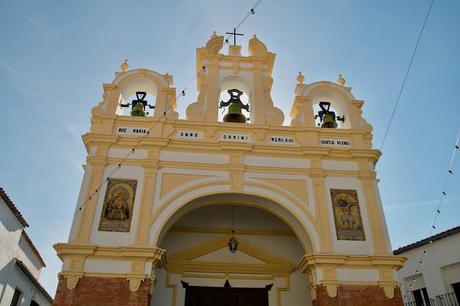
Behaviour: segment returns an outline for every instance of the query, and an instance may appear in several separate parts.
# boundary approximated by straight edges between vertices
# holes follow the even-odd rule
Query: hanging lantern
[[[229,249],[231,253],[235,253],[237,251],[238,247],[238,242],[236,238],[235,237],[235,220],[234,207],[232,204],[231,208],[232,216],[232,237],[229,239],[228,244]]]
[[[231,253],[235,253],[237,251],[238,247],[238,242],[236,238],[234,236],[234,231],[232,231],[233,237],[229,239],[228,246]]]

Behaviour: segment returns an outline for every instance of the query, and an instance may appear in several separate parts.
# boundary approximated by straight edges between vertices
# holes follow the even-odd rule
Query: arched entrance
[[[243,305],[266,305],[253,301],[248,301],[246,295],[253,289],[265,289],[267,297],[267,305],[312,305],[307,276],[296,269],[297,264],[303,256],[313,250],[312,243],[298,220],[282,206],[272,201],[258,196],[239,194],[216,194],[195,199],[184,205],[171,215],[158,234],[157,246],[166,250],[167,262],[166,267],[156,269],[156,284],[153,290],[151,305],[167,305],[180,306],[190,304],[191,293],[192,289],[213,287],[210,294],[208,290],[206,295],[216,294],[217,298],[226,296],[235,287],[234,294],[239,296],[230,303],[236,306],[235,301],[246,301]],[[232,235],[232,229],[238,244],[237,252],[232,253],[227,244]],[[221,292],[216,292],[217,288],[222,288]]]

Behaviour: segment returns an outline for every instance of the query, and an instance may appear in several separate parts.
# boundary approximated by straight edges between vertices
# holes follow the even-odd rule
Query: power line
[[[428,9],[422,26],[419,35],[414,49],[402,83],[391,115],[380,148],[380,150],[382,150],[385,143],[392,123],[397,109],[409,74],[420,42],[431,11],[432,7],[434,3],[434,0],[431,0],[430,4]]]

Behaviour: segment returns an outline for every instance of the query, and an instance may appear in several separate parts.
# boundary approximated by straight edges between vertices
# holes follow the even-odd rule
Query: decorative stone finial
[[[337,84],[341,86],[345,86],[344,85],[346,81],[343,77],[342,73],[341,75],[340,73],[339,76],[337,80]]]
[[[305,79],[304,74],[303,76],[302,72],[299,71],[297,78],[298,84],[303,84]]]
[[[263,43],[254,35],[249,41],[248,48],[250,57],[251,56],[260,57],[264,57],[267,55],[268,51],[268,50],[264,43]]]
[[[122,63],[120,67],[121,67],[122,72],[126,72],[129,68],[128,61],[128,59],[125,59],[123,63]]]
[[[218,36],[215,30],[206,44],[205,48],[208,50],[208,54],[211,55],[213,55],[218,54],[222,47],[224,38],[223,36]]]

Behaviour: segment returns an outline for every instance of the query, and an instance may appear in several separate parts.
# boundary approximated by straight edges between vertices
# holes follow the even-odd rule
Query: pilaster
[[[321,244],[320,248],[321,252],[328,253],[333,251],[332,242],[332,236],[330,227],[330,223],[328,211],[328,204],[326,198],[325,175],[324,171],[320,167],[320,160],[312,160],[312,164],[311,175],[313,187],[313,194],[315,205],[315,212],[317,216],[317,221],[319,225],[321,236],[320,234]]]
[[[379,209],[378,205],[380,205],[377,195],[375,191],[375,183],[376,185],[375,173],[371,172],[366,173],[362,173],[359,177],[362,187],[365,199],[366,206],[368,214],[369,223],[371,230],[371,234],[374,246],[374,250],[375,254],[390,254],[389,246],[386,239],[386,228],[384,222],[384,217],[381,210]]]
[[[91,231],[98,199],[99,197],[100,189],[103,177],[104,170],[106,163],[107,147],[103,150],[98,150],[98,156],[89,156],[87,159],[87,164],[90,165],[91,173],[90,183],[85,195],[82,203],[79,203],[79,210],[80,212],[79,225],[76,230],[78,234],[76,235],[78,243],[88,243],[89,241]]]
[[[251,116],[251,123],[261,125],[267,124],[266,119],[266,109],[267,105],[264,96],[264,80],[262,62],[254,62],[253,83],[253,92],[251,98],[252,105]]]
[[[157,173],[159,168],[157,159],[151,161],[144,165],[143,191],[140,210],[140,219],[136,231],[136,240],[135,244],[144,245],[148,245],[148,235],[149,231],[148,226],[150,217],[152,214],[153,199],[155,190]]]

